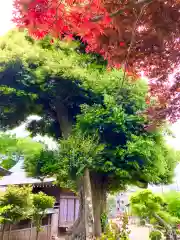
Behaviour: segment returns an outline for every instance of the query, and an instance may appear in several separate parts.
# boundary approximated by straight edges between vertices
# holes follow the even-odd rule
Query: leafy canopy
[[[75,121],[75,117],[80,111],[80,105],[86,103],[90,104],[102,102],[102,92],[106,91],[110,92],[120,84],[122,79],[122,72],[114,71],[110,73],[105,70],[103,65],[97,64],[96,58],[91,57],[83,54],[78,54],[76,50],[77,44],[67,44],[63,42],[57,42],[55,45],[51,46],[48,39],[37,43],[29,40],[24,32],[13,31],[0,39],[0,48],[1,60],[0,58],[1,69],[0,80],[1,78],[0,91],[1,92],[0,103],[1,129],[4,130],[13,128],[24,122],[28,116],[33,114],[41,117],[40,121],[32,121],[27,123],[31,132],[52,136],[57,139],[62,135],[62,130],[59,122],[57,118],[57,112],[60,112],[59,103],[62,102],[68,113],[68,119],[71,123]],[[113,82],[110,87],[109,82]]]
[[[46,148],[27,158],[26,165],[29,174],[38,176],[55,175],[61,186],[67,185],[73,188],[87,166],[91,174],[95,174],[106,186],[109,191],[124,189],[128,183],[146,187],[148,183],[167,183],[171,180],[176,161],[173,157],[173,151],[166,146],[161,130],[149,132],[145,129],[149,122],[144,113],[147,109],[145,99],[147,92],[147,85],[141,80],[133,83],[131,78],[125,79],[122,71],[115,70],[108,72],[103,64],[98,64],[96,57],[79,53],[78,47],[70,45],[62,41],[51,45],[48,38],[40,42],[35,42],[27,37],[25,33],[14,31],[8,34],[0,43],[2,56],[1,61],[0,87],[1,125],[2,129],[12,128],[24,121],[31,114],[36,114],[42,118],[38,121],[27,122],[27,128],[34,134],[49,135],[59,141],[59,150],[49,151]],[[73,126],[72,134],[65,139],[60,139],[63,133]]]
[[[27,168],[33,175],[38,168],[41,175],[57,174],[58,181],[62,187],[65,182],[68,186],[72,186],[70,180],[75,181],[82,176],[85,168],[87,168],[101,176],[106,185],[107,189],[111,191],[117,190],[125,188],[129,184],[133,184],[141,186],[145,186],[149,183],[168,183],[171,179],[173,175],[173,170],[176,164],[175,152],[167,147],[161,132],[148,132],[143,128],[146,121],[144,117],[134,114],[140,107],[140,103],[144,107],[143,95],[141,103],[139,94],[136,98],[135,92],[127,87],[126,97],[121,94],[114,96],[105,94],[103,105],[95,104],[93,106],[83,105],[81,109],[81,114],[77,116],[77,120],[72,133],[67,139],[60,140],[59,151],[42,151],[26,163]]]
[[[171,179],[173,175],[173,170],[176,164],[176,159],[174,159],[165,143],[163,138],[160,132],[149,133],[144,130],[144,119],[134,114],[130,114],[122,107],[123,101],[121,98],[121,104],[105,102],[103,106],[96,105],[92,106],[86,106],[82,109],[82,113],[78,116],[76,124],[72,135],[67,139],[60,141],[60,148],[58,156],[59,160],[59,166],[58,168],[60,180],[63,175],[60,171],[70,173],[71,178],[75,180],[82,175],[83,171],[87,167],[93,172],[101,174],[109,190],[114,190],[123,189],[128,184],[133,184],[141,186],[145,186],[149,183],[159,183],[161,182],[168,183]],[[125,102],[129,96],[126,95]]]
[[[14,21],[18,27],[28,29],[30,35],[39,38],[49,35],[57,39],[66,38],[72,38],[73,35],[78,36],[86,47],[86,52],[95,52],[101,55],[108,60],[109,65],[118,67],[122,65],[131,74],[137,73],[139,74],[143,72],[150,80],[150,91],[158,100],[155,108],[150,108],[149,113],[153,119],[154,116],[158,120],[167,117],[174,121],[180,116],[179,105],[180,101],[179,80],[179,72],[180,46],[179,41],[180,23],[180,4],[178,0],[165,1],[155,0],[132,1],[106,0],[91,0],[85,1],[79,0],[71,1],[67,0],[63,1],[55,0],[14,0]],[[169,85],[169,77],[173,78]],[[55,42],[52,38],[51,43]]]

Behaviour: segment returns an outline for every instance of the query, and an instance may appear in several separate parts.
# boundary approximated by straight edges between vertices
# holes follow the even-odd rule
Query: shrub
[[[146,220],[144,219],[140,219],[140,226],[145,226],[146,222]]]
[[[100,240],[118,240],[116,239],[123,240],[129,240],[129,234],[130,232],[128,228],[128,218],[127,214],[124,214],[122,220],[122,226],[120,227],[115,223],[111,222],[107,225],[106,226],[105,232],[104,233],[101,237]]]
[[[163,239],[163,235],[161,231],[157,230],[152,230],[154,231],[151,231],[149,238],[152,240],[162,240]]]

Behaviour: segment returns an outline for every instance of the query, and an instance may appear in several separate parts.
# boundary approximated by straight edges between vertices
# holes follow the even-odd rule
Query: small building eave
[[[4,167],[0,167],[0,176],[7,176],[11,174],[12,172],[8,170],[3,168]]]

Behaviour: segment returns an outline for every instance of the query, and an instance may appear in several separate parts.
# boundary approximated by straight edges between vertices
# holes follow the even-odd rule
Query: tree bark
[[[104,229],[102,229],[102,225],[101,220],[102,214],[106,214],[107,211],[106,206],[106,202],[107,198],[106,193],[107,193],[106,186],[106,182],[104,178],[104,177],[97,173],[91,173],[91,180],[92,198],[93,203],[94,221],[94,233],[95,237],[100,237]]]
[[[87,240],[94,239],[101,236],[102,230],[101,217],[104,212],[106,215],[106,182],[104,178],[103,180],[103,177],[96,173],[92,173],[90,174],[88,169],[86,169],[83,177],[80,182],[79,193],[79,199],[80,203],[79,216],[75,223],[74,224],[71,229],[69,229],[68,235],[67,239],[70,240],[78,239],[79,240]]]
[[[65,107],[63,103],[59,100],[58,102],[57,100],[56,107],[56,111],[58,120],[62,134],[64,138],[67,138],[68,137],[72,130],[72,123],[69,117],[68,109]]]
[[[93,207],[91,189],[91,185],[89,171],[90,170],[86,169],[83,177],[80,181],[79,188],[79,199],[80,203],[79,214],[78,218],[75,222],[71,229],[69,229],[67,239],[70,240],[90,240],[94,239],[94,224]]]
[[[67,239],[72,240],[76,239],[81,240],[87,240],[94,239],[94,232],[96,236],[100,236],[101,232],[101,220],[102,206],[103,206],[101,197],[99,197],[99,190],[95,192],[95,187],[93,187],[94,191],[93,192],[94,198],[93,196],[94,201],[92,200],[91,185],[94,181],[90,179],[91,177],[88,169],[85,169],[84,175],[80,181],[78,185],[79,185],[79,202],[80,200],[79,214],[78,218],[73,225],[72,228],[69,229]],[[56,111],[59,124],[64,138],[68,138],[72,130],[72,123],[68,115],[68,111],[67,109],[62,102],[58,101],[57,100],[56,107]],[[94,204],[99,204],[101,205],[100,209],[93,207]],[[94,225],[94,213],[96,216],[96,222],[97,226],[95,228]]]

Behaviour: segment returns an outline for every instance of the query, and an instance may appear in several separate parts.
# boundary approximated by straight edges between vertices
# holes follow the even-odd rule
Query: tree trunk
[[[90,170],[86,169],[83,177],[80,182],[79,187],[79,199],[80,203],[79,214],[78,218],[75,222],[71,229],[68,232],[67,240],[89,240],[94,239],[94,225],[93,208],[91,190],[91,184],[90,180],[89,171]]]
[[[40,239],[39,238],[39,232],[41,231],[37,230],[36,233],[36,240]]]
[[[102,225],[101,219],[102,215],[107,213],[106,204],[107,197],[106,195],[107,191],[106,190],[106,182],[104,178],[104,177],[97,173],[91,173],[91,181],[92,197],[93,203],[94,221],[94,233],[95,237],[100,237],[104,229]]]
[[[71,132],[72,130],[72,123],[70,119],[69,118],[68,110],[67,109],[61,101],[60,99],[58,102],[57,100],[56,107],[56,111],[58,120],[62,134],[64,138],[67,138]]]
[[[103,202],[103,192],[101,188],[98,184],[100,182],[95,182],[96,178],[90,176],[88,168],[86,169],[83,177],[80,181],[79,188],[79,202],[80,200],[79,214],[78,218],[73,225],[69,230],[67,239],[72,240],[76,239],[81,240],[89,240],[94,238],[94,235],[99,237],[102,231],[101,228],[101,215],[104,210],[106,200]],[[69,118],[67,109],[61,101],[57,101],[56,106],[56,110],[58,119],[63,137],[67,138],[71,132],[72,128],[72,123]],[[93,184],[93,199],[92,201],[91,184]],[[96,217],[95,228],[94,226],[94,213]],[[98,189],[96,192],[96,183],[98,185]],[[98,207],[95,206],[100,206],[100,208]],[[89,179],[92,178],[92,182],[91,179]]]
[[[106,182],[104,178],[98,174],[94,173],[89,174],[89,170],[87,169],[86,168],[84,176],[81,181],[79,191],[79,199],[80,203],[79,216],[78,218],[70,230],[69,230],[67,239],[70,240],[78,239],[79,240],[85,240],[95,239],[95,237],[100,237],[102,232],[101,216],[104,212],[106,215]]]

